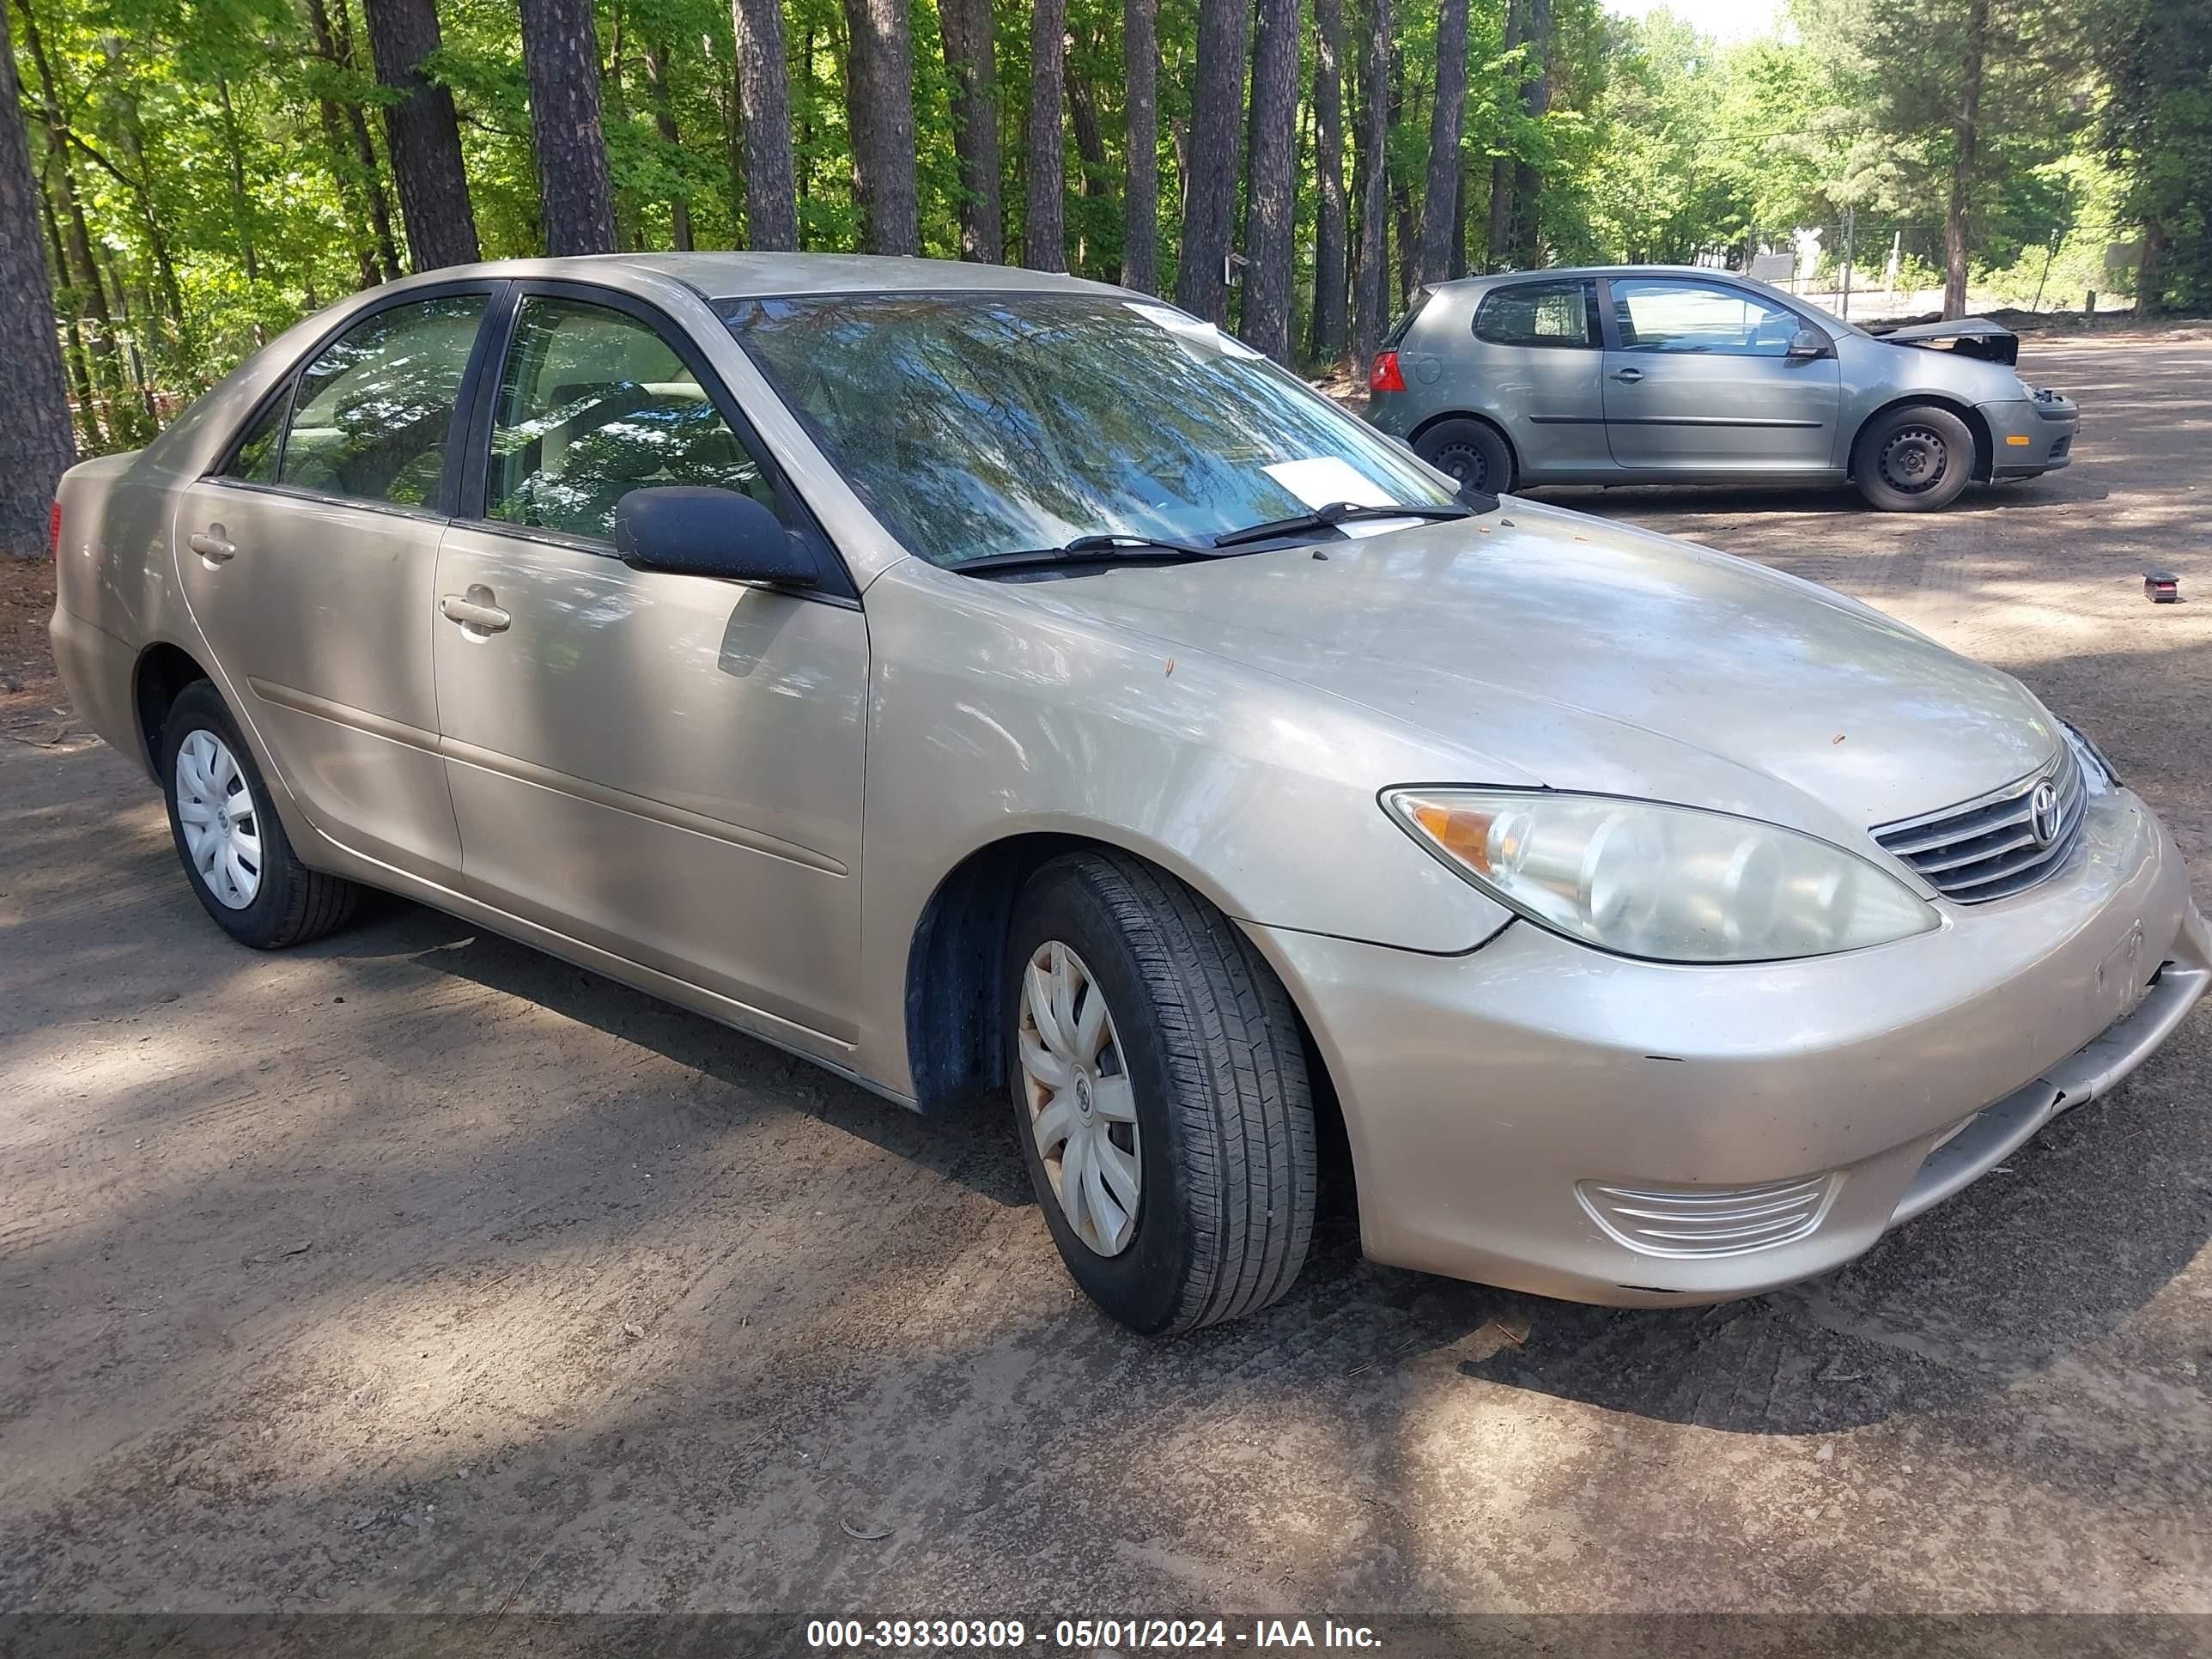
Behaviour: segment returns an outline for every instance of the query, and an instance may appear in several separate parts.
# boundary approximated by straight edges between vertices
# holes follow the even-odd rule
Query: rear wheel
[[[164,727],[161,751],[161,776],[173,839],[192,889],[210,916],[234,938],[257,949],[273,949],[303,943],[329,933],[352,915],[359,890],[350,882],[306,868],[293,853],[257,767],[227,708],[211,684],[202,679],[184,689],[173,705]]]
[[[1316,1152],[1310,1090],[1297,1022],[1281,985],[1237,926],[1182,884],[1133,858],[1085,853],[1046,865],[1023,891],[1010,937],[1004,1020],[1015,1111],[1033,1184],[1063,1261],[1078,1284],[1109,1315],[1143,1334],[1171,1334],[1247,1314],[1279,1297],[1297,1278],[1309,1246],[1315,1208]]]
[[[1417,454],[1433,466],[1452,477],[1463,489],[1492,495],[1509,490],[1514,483],[1511,454],[1503,437],[1487,424],[1470,418],[1444,420],[1422,432],[1413,444]]]
[[[1969,483],[1975,460],[1975,442],[1965,422],[1948,410],[1928,404],[1892,410],[1869,422],[1854,446],[1853,471],[1856,485],[1869,505],[1884,511],[1931,511],[1950,504]]]

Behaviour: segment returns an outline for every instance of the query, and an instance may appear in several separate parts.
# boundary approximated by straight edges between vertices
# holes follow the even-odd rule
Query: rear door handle
[[[226,538],[223,526],[217,524],[210,526],[208,532],[191,533],[188,538],[188,548],[210,563],[217,564],[228,562],[235,556],[238,548]]]
[[[1644,371],[1634,368],[1624,368],[1614,374],[1613,378],[1620,382],[1626,384],[1632,384],[1639,381],[1644,378]]]
[[[447,594],[441,598],[441,607],[443,617],[480,635],[505,631],[511,623],[510,613],[488,602],[491,597],[490,590],[478,586],[471,588],[468,598]]]

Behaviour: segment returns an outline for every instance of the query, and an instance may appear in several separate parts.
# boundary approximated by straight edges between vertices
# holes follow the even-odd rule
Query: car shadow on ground
[[[1849,486],[1638,484],[1593,486],[1537,486],[1516,492],[1540,502],[1603,516],[1609,511],[1720,514],[1725,513],[1875,516],[1875,511]],[[1935,517],[2047,507],[2108,500],[2112,493],[2108,486],[2061,472],[2034,479],[1971,486]],[[1881,514],[1883,518],[1922,516]]]

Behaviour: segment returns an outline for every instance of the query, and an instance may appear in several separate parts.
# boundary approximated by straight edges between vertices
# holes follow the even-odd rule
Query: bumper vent
[[[1813,1232],[1825,1215],[1836,1182],[1834,1176],[1825,1174],[1793,1180],[1736,1188],[1706,1187],[1638,1188],[1586,1181],[1577,1184],[1577,1197],[1595,1221],[1620,1243],[1643,1254],[1674,1257],[1711,1257],[1739,1255],[1783,1244]]]
[[[2058,758],[2033,775],[1975,800],[1918,818],[1876,828],[1873,838],[1944,896],[1966,904],[2016,895],[2057,871],[2078,839],[2085,817],[2088,787],[2069,744],[2062,744]]]

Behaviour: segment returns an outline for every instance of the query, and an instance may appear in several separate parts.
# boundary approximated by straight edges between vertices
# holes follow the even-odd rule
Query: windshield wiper
[[[1216,547],[1162,538],[1115,532],[1079,536],[1057,547],[987,554],[957,562],[951,568],[960,573],[974,573],[1047,568],[1071,564],[1125,562],[1180,562],[1221,556]]]
[[[1324,504],[1310,512],[1227,532],[1212,538],[1215,549],[1228,548],[1334,527],[1346,522],[1404,518],[1448,521],[1473,516],[1474,509],[1465,506],[1404,504],[1375,505],[1339,501]]]

